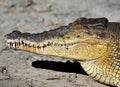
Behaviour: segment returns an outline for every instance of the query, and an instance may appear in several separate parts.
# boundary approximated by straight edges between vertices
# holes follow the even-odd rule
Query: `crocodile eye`
[[[83,24],[83,26],[87,28],[88,29],[106,29],[107,27],[108,19],[106,18],[90,18],[86,20]]]
[[[83,26],[88,29],[97,29],[95,30],[99,29],[103,29],[107,28],[107,25],[102,23],[97,23],[99,24],[84,24]]]
[[[100,23],[104,24],[108,23],[108,19],[106,18],[97,18],[95,19],[96,23]]]

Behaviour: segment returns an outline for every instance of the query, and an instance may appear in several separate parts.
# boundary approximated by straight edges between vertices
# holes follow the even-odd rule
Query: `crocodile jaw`
[[[86,38],[79,40],[78,39],[68,40],[64,39],[64,42],[63,39],[61,39],[61,41],[57,42],[60,44],[53,43],[52,41],[56,41],[57,39],[58,38],[51,39],[50,41],[50,39],[40,42],[33,42],[26,39],[24,39],[19,36],[19,38],[15,39],[10,39],[6,37],[8,37],[7,34],[4,38],[5,42],[9,48],[20,50],[22,50],[38,54],[50,55],[57,56],[65,58],[69,58],[75,60],[80,60],[78,61],[83,60],[81,61],[85,60],[89,60],[98,58],[106,52],[107,48],[104,44],[103,46],[104,41],[102,42],[98,42],[100,41],[91,38],[90,40],[90,38]],[[66,44],[64,44],[64,43],[65,40]],[[49,41],[49,45],[48,43]],[[51,44],[50,42],[51,41]]]
[[[13,31],[12,33],[5,35],[5,39],[4,37],[6,43],[9,47],[10,48],[23,50],[28,51],[33,53],[49,55],[58,56],[72,59],[77,60],[87,60],[96,59],[102,56],[107,50],[107,45],[105,45],[109,42],[107,42],[105,28],[106,30],[106,25],[108,22],[109,21],[105,18],[90,18],[88,19],[84,18],[80,18],[66,26],[62,26],[58,28],[53,30],[47,31],[40,33],[33,34],[29,33],[22,33],[19,31]],[[106,39],[103,39],[104,38]]]

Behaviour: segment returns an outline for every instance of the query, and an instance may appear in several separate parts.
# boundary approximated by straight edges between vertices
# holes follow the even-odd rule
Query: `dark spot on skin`
[[[98,33],[98,37],[101,39],[104,39],[105,37],[105,33],[101,33],[99,35]]]
[[[14,43],[10,42],[10,46],[13,46],[13,44]]]
[[[70,48],[66,47],[66,51],[67,50]]]
[[[17,44],[17,43],[14,43],[16,48]]]
[[[23,44],[24,44],[23,40],[22,43]]]
[[[91,35],[93,34],[90,32],[86,32],[86,34]]]
[[[77,35],[77,38],[80,38],[80,35]]]
[[[90,29],[90,28],[87,24],[83,24],[83,25],[86,29]]]
[[[113,39],[114,37],[115,39],[115,35],[111,35]]]
[[[37,46],[37,48],[42,48],[39,46]]]
[[[27,43],[25,43],[25,46],[27,46]]]
[[[64,44],[60,44],[60,46],[64,46]]]
[[[53,44],[49,42],[48,43],[47,45],[50,46]]]
[[[43,48],[47,47],[47,45],[43,45]]]

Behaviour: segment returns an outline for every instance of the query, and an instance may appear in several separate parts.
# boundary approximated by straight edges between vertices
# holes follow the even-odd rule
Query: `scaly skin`
[[[9,48],[20,50],[28,51],[34,53],[48,55],[58,56],[60,57],[69,58],[80,62],[85,71],[96,80],[97,80],[103,83],[115,86],[120,87],[120,54],[119,49],[120,51],[120,44],[119,46],[120,40],[119,42],[120,36],[120,23],[112,22],[107,22],[109,21],[105,18],[78,18],[77,20],[72,23],[68,24],[70,25],[59,27],[59,28],[41,33],[32,34],[28,33],[22,33],[19,31],[13,31],[12,33],[5,35],[5,37],[4,39]]]

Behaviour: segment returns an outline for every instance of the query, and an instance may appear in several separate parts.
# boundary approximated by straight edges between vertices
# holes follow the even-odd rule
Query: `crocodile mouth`
[[[5,36],[4,38],[5,42],[9,48],[15,49],[18,50],[22,50],[38,54],[50,55],[62,57],[65,57],[77,60],[85,60],[94,59],[98,58],[105,53],[107,49],[106,44],[107,44],[104,39],[98,38],[105,29],[106,27],[105,28],[103,21],[101,24],[101,19],[86,19],[82,18],[82,19],[76,21],[66,26],[62,26],[58,28],[49,31],[45,31],[40,33],[30,33],[26,32],[14,31],[6,35]],[[106,23],[106,19],[103,18],[102,20]]]
[[[87,60],[99,58],[101,55],[105,53],[107,48],[105,48],[107,47],[101,44],[97,45],[99,43],[93,43],[95,42],[94,40],[92,44],[90,41],[91,40],[85,39],[81,41],[76,41],[75,43],[75,41],[71,43],[70,42],[68,43],[69,42],[62,44],[64,43],[50,42],[40,44],[42,43],[40,42],[33,42],[25,39],[19,38],[20,39],[15,39],[13,40],[5,37],[4,39],[6,44],[7,44],[8,47],[16,50],[22,50],[27,51],[32,53],[41,54],[39,55],[43,54],[48,55],[56,56],[60,55],[58,56],[65,58],[63,57],[71,58],[77,60]],[[76,56],[76,55],[80,55],[81,56]]]
[[[6,44],[9,48],[18,49],[20,49],[22,47],[37,48],[39,49],[40,48],[45,48],[50,46],[54,46],[58,47],[56,46],[64,47],[68,47],[78,44],[79,42],[68,43],[64,43],[63,41],[63,43],[51,42],[44,43],[42,44],[38,42],[32,42],[28,40],[22,39],[17,40],[19,39],[14,40],[10,39],[9,39],[5,37],[4,40]]]

